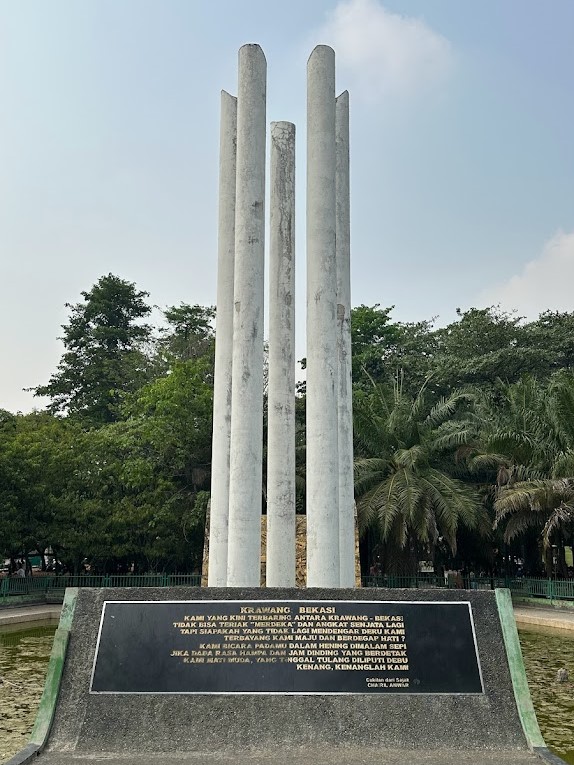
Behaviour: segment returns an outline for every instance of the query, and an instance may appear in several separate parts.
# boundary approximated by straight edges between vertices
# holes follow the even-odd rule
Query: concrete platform
[[[254,696],[121,694],[101,695],[88,693],[99,621],[104,600],[266,600],[272,595],[269,590],[186,588],[109,589],[103,590],[81,590],[66,598],[51,665],[58,669],[50,674],[30,747],[9,761],[10,765],[23,765],[40,758],[39,765],[78,765],[82,763],[118,765],[185,763],[212,765],[390,765],[531,765],[563,762],[546,750],[530,702],[508,593],[472,591],[372,590],[273,590],[274,600],[471,601],[485,694],[424,695],[408,694],[355,694],[343,696]],[[510,657],[508,635],[515,631],[514,655]],[[47,607],[26,609],[45,619]]]
[[[95,695],[88,693],[101,608],[105,600],[246,600],[269,599],[270,590],[148,589],[144,591],[131,588],[79,591],[59,700],[46,752],[40,757],[47,765],[115,759],[128,765],[130,759],[158,763],[176,758],[183,762],[228,763],[293,763],[357,765],[368,762],[451,763],[515,763],[519,765],[538,762],[536,755],[530,752],[515,701],[495,592],[399,590],[273,590],[272,599],[298,600],[471,601],[485,692],[481,695],[354,694],[343,696],[256,696],[114,695]]]

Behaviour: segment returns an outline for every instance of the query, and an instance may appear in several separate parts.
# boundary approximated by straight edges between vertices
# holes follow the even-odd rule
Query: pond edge
[[[10,759],[5,761],[4,765],[24,765],[33,761],[46,745],[52,724],[56,707],[70,634],[71,626],[79,588],[67,588],[61,613],[58,627],[55,633],[44,688],[39,705],[34,725],[28,745]]]

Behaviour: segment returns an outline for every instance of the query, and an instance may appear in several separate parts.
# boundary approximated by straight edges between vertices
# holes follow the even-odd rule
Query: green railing
[[[497,577],[483,577],[455,575],[441,575],[430,573],[421,573],[416,575],[402,576],[388,574],[367,576],[362,578],[362,587],[368,587],[422,589],[472,589],[489,590],[498,587],[509,587],[508,579]]]
[[[421,574],[410,576],[380,575],[362,577],[362,587],[393,588],[452,589],[490,590],[496,588],[509,588],[514,597],[533,598],[543,599],[549,601],[574,601],[574,580],[549,579],[543,578],[486,577],[451,575]],[[5,577],[0,580],[0,604],[44,598],[50,594],[59,598],[67,587],[175,587],[179,586],[196,587],[201,585],[201,576],[196,574],[159,574],[97,575],[59,575],[22,577]]]
[[[387,575],[362,577],[362,587],[403,588],[442,589],[463,589],[486,590],[497,588],[508,588],[514,597],[538,598],[552,601],[559,600],[567,600],[574,601],[574,579],[560,579],[509,577],[446,576],[431,574],[421,574],[410,576],[399,576]]]
[[[7,604],[15,596],[29,600],[40,598],[55,592],[59,596],[68,587],[152,587],[201,586],[201,576],[196,574],[161,574],[96,575],[54,575],[46,576],[40,575],[25,577],[5,577],[0,580],[0,603]]]

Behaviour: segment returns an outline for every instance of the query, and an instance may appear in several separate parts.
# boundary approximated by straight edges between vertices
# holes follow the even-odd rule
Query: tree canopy
[[[458,311],[457,321],[436,329],[434,319],[409,323],[394,321],[391,307],[360,305],[352,310],[353,381],[356,467],[355,488],[366,570],[375,550],[387,572],[414,571],[421,560],[434,561],[434,566],[511,572],[519,566],[532,573],[567,570],[566,550],[574,538],[574,313],[546,312],[530,323],[496,307]],[[96,571],[159,570],[197,571],[201,564],[205,517],[210,487],[215,308],[187,303],[166,307],[154,327],[148,293],[110,273],[82,294],[79,303],[68,304],[69,318],[63,329],[64,354],[48,383],[33,390],[51,400],[45,411],[21,416],[0,409],[0,553],[13,558],[33,549],[50,550],[69,569],[80,570],[86,562]],[[305,393],[302,385],[296,401],[298,486],[297,512],[305,512]]]
[[[151,363],[145,349],[151,339],[152,327],[140,321],[151,314],[151,308],[145,301],[149,293],[137,290],[134,284],[109,274],[104,276],[87,292],[82,292],[83,302],[66,305],[70,310],[70,321],[63,326],[64,333],[61,339],[66,349],[56,371],[46,385],[34,388],[35,396],[48,396],[51,400],[48,410],[53,413],[81,417],[84,421],[97,425],[117,420],[122,393],[137,390],[148,378]]]

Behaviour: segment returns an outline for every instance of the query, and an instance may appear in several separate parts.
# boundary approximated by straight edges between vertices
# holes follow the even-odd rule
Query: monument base
[[[446,765],[453,763],[533,765],[539,756],[562,762],[548,753],[539,732],[519,662],[508,648],[516,632],[508,592],[361,589],[345,590],[170,588],[83,589],[69,594],[62,618],[68,620],[70,631],[61,685],[49,736],[35,744],[44,748],[39,765],[65,765],[82,762],[115,764],[184,762],[269,764],[358,765],[364,763]]]

